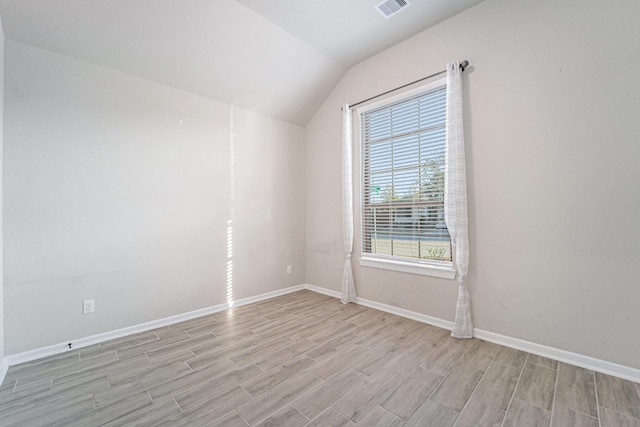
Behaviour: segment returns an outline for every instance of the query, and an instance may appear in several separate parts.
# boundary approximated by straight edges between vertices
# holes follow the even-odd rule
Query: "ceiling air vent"
[[[412,4],[407,0],[385,0],[376,6],[375,8],[381,15],[387,19],[404,9]]]

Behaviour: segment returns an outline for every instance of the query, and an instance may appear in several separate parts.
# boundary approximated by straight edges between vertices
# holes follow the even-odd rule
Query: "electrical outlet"
[[[287,274],[291,274],[292,272],[292,267],[291,265],[287,265],[286,270]]]
[[[94,311],[94,299],[90,299],[88,300],[84,300],[83,303],[83,314],[87,314],[95,312]]]

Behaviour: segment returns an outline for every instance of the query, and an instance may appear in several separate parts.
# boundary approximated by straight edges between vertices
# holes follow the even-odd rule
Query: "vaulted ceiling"
[[[0,0],[0,13],[6,38],[94,63],[173,87],[301,125],[305,125],[346,70],[360,61],[482,1],[478,0],[413,0],[412,5],[389,19],[385,19],[373,8],[380,0],[43,0]]]

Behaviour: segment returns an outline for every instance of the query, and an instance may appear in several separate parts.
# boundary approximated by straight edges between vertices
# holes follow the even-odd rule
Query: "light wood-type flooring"
[[[108,342],[10,368],[0,391],[0,426],[112,425],[221,426],[464,426],[640,426],[640,385],[480,340],[460,340],[451,338],[448,331],[354,304],[342,305],[339,300],[309,291],[302,291]]]

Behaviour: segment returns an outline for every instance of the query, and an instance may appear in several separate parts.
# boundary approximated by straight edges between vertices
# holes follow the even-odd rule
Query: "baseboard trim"
[[[9,366],[6,360],[6,358],[2,358],[0,361],[0,385],[2,384],[6,375],[8,371]]]
[[[475,328],[474,335],[476,338],[524,351],[576,366],[628,380],[638,383],[640,383],[640,369],[634,368],[561,349],[548,346],[507,336],[484,330]]]
[[[448,321],[408,310],[403,309],[375,301],[359,297],[357,297],[357,304],[383,311],[403,317],[446,329],[451,330],[453,326],[453,322]],[[337,298],[341,298],[341,293],[336,291],[320,287],[314,285],[306,284],[306,289],[329,296]]]
[[[473,333],[476,338],[549,358],[555,360],[628,380],[640,383],[640,369],[630,367],[576,353],[492,332],[476,328]],[[453,329],[453,322],[370,300],[358,297],[356,303],[365,306],[449,330]],[[309,290],[333,297],[340,298],[340,292],[309,284],[304,287]]]
[[[229,308],[245,305],[303,290],[308,290],[340,299],[340,292],[310,284],[302,284],[234,301],[230,304],[226,303],[208,307],[112,331],[106,332],[24,352],[6,356],[0,363],[0,385],[4,379],[9,367],[15,365],[66,352],[114,339],[170,325],[225,310]],[[546,357],[555,360],[628,380],[640,383],[640,369],[630,367],[568,351],[476,328],[473,333],[476,338]],[[453,328],[453,322],[404,309],[367,299],[358,297],[357,304],[372,308],[449,330]],[[68,349],[68,342],[72,342],[72,349]]]
[[[232,307],[236,307],[272,298],[294,292],[306,289],[305,285],[294,286],[249,297],[227,303],[216,305],[156,320],[94,335],[71,340],[61,343],[35,349],[11,355],[5,357],[5,365],[11,366],[71,351],[110,340],[162,327],[203,316],[223,311]],[[68,343],[73,344],[70,350]]]

